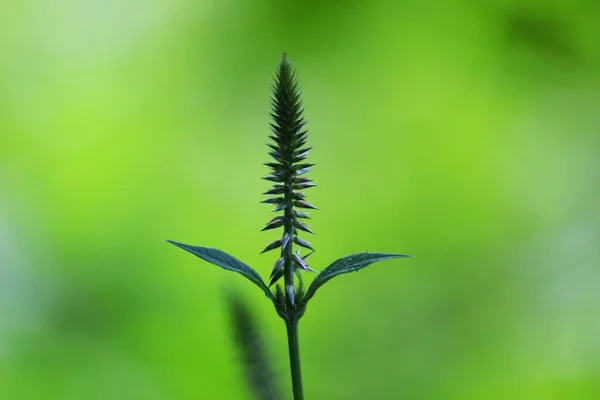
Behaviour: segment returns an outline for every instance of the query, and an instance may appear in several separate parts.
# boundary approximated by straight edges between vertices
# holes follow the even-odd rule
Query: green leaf
[[[268,298],[273,299],[273,295],[260,276],[254,269],[232,256],[218,249],[188,245],[169,240],[166,241],[195,255],[208,262],[218,266],[224,269],[240,273],[263,290]]]
[[[364,252],[350,255],[337,260],[326,268],[313,280],[302,301],[305,303],[312,298],[317,290],[328,281],[338,275],[357,271],[364,268],[373,263],[395,258],[410,258],[409,255],[402,254],[372,253]]]

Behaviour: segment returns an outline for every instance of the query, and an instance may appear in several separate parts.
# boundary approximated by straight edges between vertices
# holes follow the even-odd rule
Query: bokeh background
[[[273,254],[258,255],[274,233],[258,232],[271,216],[269,206],[258,204],[269,183],[258,179],[266,173],[270,81],[282,52],[287,51],[300,76],[316,166],[310,176],[320,185],[306,194],[321,209],[313,213],[314,268],[321,269],[342,255],[365,250],[411,253],[415,259],[389,261],[335,280],[318,292],[301,324],[301,342],[307,399],[599,399],[600,387],[600,2],[592,0],[496,1],[357,1],[19,0],[0,4],[0,399],[249,399],[237,351],[231,340],[224,289],[230,285],[244,295],[264,329],[282,386],[290,388],[284,326],[262,293],[238,275],[220,270],[164,242],[168,239],[224,249],[268,276]]]

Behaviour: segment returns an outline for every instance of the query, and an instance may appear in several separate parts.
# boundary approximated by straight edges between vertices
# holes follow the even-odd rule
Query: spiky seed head
[[[280,259],[284,259],[283,266],[275,266],[271,275],[271,285],[284,274],[282,270],[289,267],[306,271],[308,267],[301,257],[293,254],[292,245],[313,250],[311,244],[297,236],[299,231],[314,233],[301,219],[309,219],[308,215],[297,208],[316,209],[313,205],[306,201],[306,197],[302,190],[314,187],[314,183],[303,175],[309,172],[314,164],[306,161],[312,147],[307,145],[308,132],[305,128],[306,120],[304,119],[301,95],[296,75],[285,52],[277,69],[274,82],[272,86],[271,122],[269,123],[271,132],[269,138],[273,141],[268,144],[271,161],[264,164],[271,169],[270,175],[264,178],[275,183],[272,188],[263,194],[271,196],[262,202],[276,205],[274,212],[282,212],[283,215],[272,219],[262,230],[268,230],[283,227],[282,239],[271,242],[263,252],[280,248]]]

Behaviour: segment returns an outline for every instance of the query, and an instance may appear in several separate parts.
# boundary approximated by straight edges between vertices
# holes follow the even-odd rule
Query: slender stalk
[[[294,400],[304,400],[302,380],[298,334],[298,320],[294,318],[287,320],[286,318],[286,325],[289,351],[291,375],[292,380],[293,396]]]

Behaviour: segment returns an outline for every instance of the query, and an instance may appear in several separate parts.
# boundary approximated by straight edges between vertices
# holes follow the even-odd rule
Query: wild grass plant
[[[338,259],[318,273],[307,288],[303,281],[303,273],[317,273],[307,261],[314,252],[313,245],[301,235],[314,233],[305,222],[311,217],[306,210],[317,210],[315,206],[307,201],[305,191],[316,186],[307,174],[315,164],[307,162],[308,155],[312,147],[308,145],[308,134],[297,76],[285,52],[278,66],[272,87],[271,130],[269,148],[272,161],[264,164],[272,170],[264,179],[273,183],[272,188],[263,194],[269,197],[262,202],[272,205],[277,215],[266,224],[262,231],[280,230],[281,235],[267,245],[263,252],[276,252],[277,257],[272,268],[267,284],[256,270],[234,257],[218,249],[185,244],[169,240],[173,244],[221,268],[239,273],[255,284],[273,304],[277,313],[283,320],[286,327],[293,396],[295,400],[304,399],[299,346],[298,324],[305,312],[309,302],[323,285],[333,278],[341,274],[357,271],[379,261],[410,257],[404,254],[364,252],[354,254]],[[266,364],[262,343],[249,311],[235,299],[230,302],[237,341],[247,348],[243,353],[246,363]],[[248,374],[256,395],[265,398],[274,398],[276,390],[260,386],[273,386],[269,377],[256,371]]]

